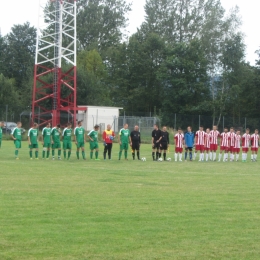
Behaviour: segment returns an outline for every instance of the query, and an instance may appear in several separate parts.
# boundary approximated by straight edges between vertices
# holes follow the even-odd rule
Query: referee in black
[[[164,126],[161,132],[161,137],[160,148],[160,152],[159,157],[161,157],[161,153],[163,152],[163,158],[165,162],[166,159],[166,153],[168,149],[169,145],[169,132],[168,134],[166,126]]]
[[[135,160],[135,151],[137,151],[137,157],[139,161],[140,159],[140,152],[141,138],[139,130],[139,127],[136,125],[130,135],[131,142],[132,146],[132,152],[133,160]]]
[[[154,130],[152,132],[152,153],[153,161],[157,161],[159,157],[160,147],[160,142],[162,137],[161,136],[161,131],[156,123],[154,126]],[[156,158],[155,155],[155,151],[156,153]]]

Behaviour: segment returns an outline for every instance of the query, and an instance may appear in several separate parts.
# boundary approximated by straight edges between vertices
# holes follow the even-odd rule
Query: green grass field
[[[141,154],[147,158],[147,162],[117,160],[118,144],[113,145],[113,161],[76,161],[74,149],[71,161],[57,161],[29,160],[27,142],[23,143],[19,161],[14,160],[14,148],[12,142],[4,141],[0,150],[0,259],[107,259],[137,259],[260,259],[260,163],[234,163],[165,162],[151,162],[150,145],[143,145]],[[173,148],[171,148],[171,156],[173,159]]]

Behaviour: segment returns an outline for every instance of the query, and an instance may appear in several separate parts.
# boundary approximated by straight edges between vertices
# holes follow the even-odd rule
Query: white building
[[[77,120],[82,120],[84,129],[88,131],[92,130],[95,124],[100,125],[100,129],[101,133],[105,129],[108,124],[110,124],[115,132],[118,132],[118,123],[119,111],[124,108],[118,107],[111,107],[91,106],[78,106],[81,107],[87,107],[86,111],[78,111]]]

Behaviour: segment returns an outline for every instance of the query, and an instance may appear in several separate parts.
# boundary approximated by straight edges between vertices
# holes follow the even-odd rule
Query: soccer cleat
[[[17,158],[16,156],[16,160],[19,160],[18,156]]]
[[[37,160],[39,160],[39,158],[34,158]]]
[[[53,160],[55,160],[54,156],[52,159]]]
[[[98,158],[94,160],[99,161],[101,160]]]
[[[33,158],[30,158],[31,161]]]

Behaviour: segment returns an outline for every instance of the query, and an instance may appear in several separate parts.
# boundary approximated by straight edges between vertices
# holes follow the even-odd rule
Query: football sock
[[[68,153],[68,157],[69,159],[71,155],[71,151],[69,151]]]
[[[221,161],[222,155],[223,154],[219,154],[219,161]]]
[[[161,157],[161,153],[158,153],[159,157],[160,159]]]
[[[42,157],[44,160],[45,156],[45,151],[43,151],[42,153]]]
[[[103,158],[106,159],[106,153],[104,152],[103,154]]]
[[[55,150],[52,150],[52,155],[54,158],[55,154]]]
[[[197,153],[195,151],[194,154],[194,160],[196,160]]]
[[[190,156],[190,160],[192,160],[192,152],[189,153]]]
[[[255,155],[251,154],[251,160],[253,160],[254,156]]]
[[[155,154],[156,153],[152,152],[153,161],[155,158]]]
[[[236,160],[240,159],[239,158],[239,154],[236,154]]]
[[[209,155],[209,159],[212,160],[213,159],[212,154],[212,152],[210,152]],[[207,160],[207,159],[206,158],[206,160]]]
[[[61,150],[59,148],[58,152],[58,156],[60,159],[61,155]]]
[[[79,158],[79,152],[77,150],[76,154],[78,160]]]
[[[132,154],[133,159],[135,159],[135,153],[133,151]]]
[[[201,155],[201,159],[203,162],[204,158],[204,153],[202,153]]]
[[[15,150],[15,157],[18,157],[18,150]]]
[[[140,153],[141,152],[137,151],[137,158],[140,159]]]
[[[166,153],[163,153],[164,160],[166,160]]]
[[[181,162],[182,158],[182,153],[180,153],[179,155],[179,159]]]
[[[178,158],[178,154],[176,153],[175,153],[175,160],[176,162]]]
[[[185,161],[187,158],[187,152],[185,152]]]
[[[213,155],[213,160],[216,160],[216,152],[214,152]]]
[[[257,157],[257,154],[254,154],[254,158],[256,161]]]
[[[93,152],[90,152],[90,159],[93,159]]]
[[[205,158],[206,156],[206,161],[208,161],[209,154],[207,152],[206,154]],[[211,158],[212,158],[212,157],[211,156]]]
[[[98,155],[99,153],[97,150],[95,153],[95,159],[98,159]]]
[[[64,150],[63,154],[65,159],[66,159],[66,151]]]
[[[82,151],[82,158],[85,159],[85,151]]]
[[[29,151],[30,158],[32,158],[32,151]]]
[[[47,154],[46,158],[49,158],[50,151],[48,150],[47,149]]]
[[[38,151],[35,151],[35,158],[38,158]]]
[[[120,151],[119,154],[119,160],[120,160],[122,155],[122,151]]]
[[[126,160],[127,158],[127,153],[129,152],[125,151],[124,154]]]
[[[159,156],[159,152],[156,152],[156,160],[158,160]]]

